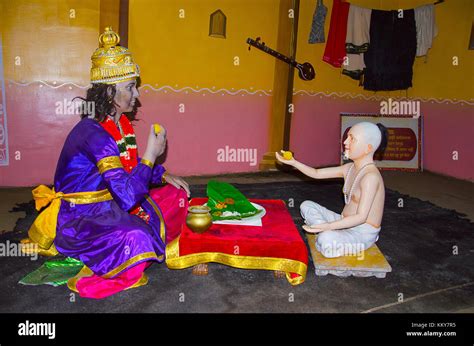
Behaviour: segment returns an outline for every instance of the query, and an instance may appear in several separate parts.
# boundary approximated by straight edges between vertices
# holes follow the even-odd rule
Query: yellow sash
[[[38,211],[49,204],[45,210],[38,215],[28,232],[30,241],[25,240],[21,243],[36,243],[41,248],[38,253],[46,255],[56,255],[57,251],[54,246],[53,242],[56,236],[57,219],[61,204],[61,199],[73,204],[84,204],[95,203],[114,199],[107,189],[91,192],[80,192],[65,194],[61,192],[57,192],[44,185],[38,185],[32,192],[35,202],[35,206]]]

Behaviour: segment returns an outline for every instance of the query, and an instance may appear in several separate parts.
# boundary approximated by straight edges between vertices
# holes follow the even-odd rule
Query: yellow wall
[[[4,73],[6,79],[25,82],[42,80],[48,82],[74,82],[84,85],[89,84],[90,57],[98,45],[97,39],[99,23],[99,0],[1,0],[3,8],[0,14],[4,51]],[[70,18],[70,9],[75,9],[75,18]],[[15,65],[16,61],[20,61],[20,65]]]
[[[166,85],[182,87],[186,86],[230,89],[251,88],[268,90],[272,89],[274,66],[275,62],[273,57],[255,49],[248,51],[247,38],[260,36],[268,46],[275,47],[276,43],[278,12],[278,2],[274,0],[150,0],[130,0],[129,35],[129,46],[142,71],[142,83],[161,86]],[[227,17],[227,39],[208,37],[210,14],[220,8]],[[234,56],[240,57],[240,66],[234,66]],[[180,9],[184,10],[185,18],[179,18]]]
[[[3,10],[4,6],[4,0],[0,0],[0,35],[3,35],[3,18],[4,8]]]
[[[245,40],[249,37],[261,36],[268,46],[275,47],[278,21],[278,0],[130,0],[130,22],[129,47],[141,68],[144,83],[161,85],[238,89],[272,89],[275,58],[253,48],[249,53]],[[78,83],[84,85],[89,82],[90,57],[97,46],[100,0],[0,0],[3,8],[0,14],[4,52],[4,71],[6,79],[28,82],[37,80]],[[473,99],[474,51],[467,49],[474,11],[474,0],[450,0],[435,7],[439,33],[425,63],[425,57],[415,59],[413,87],[408,90],[408,97],[464,99]],[[360,87],[357,82],[341,74],[339,70],[321,61],[325,44],[308,44],[307,42],[316,0],[301,0],[298,38],[297,61],[310,61],[317,70],[316,79],[306,83],[295,77],[295,90],[334,92],[350,92],[356,94],[374,95]],[[367,7],[387,9],[408,8],[433,1],[431,0],[351,0],[356,4]],[[219,8],[227,15],[227,39],[209,38],[209,15]],[[325,30],[327,36],[329,29],[332,1],[326,0],[325,4],[329,8]],[[376,93],[388,96],[406,96],[405,91]],[[459,66],[453,66],[452,61],[453,56],[459,57]],[[76,18],[69,18],[70,9],[76,9]],[[234,66],[234,56],[240,57],[240,66]],[[179,9],[185,10],[185,18],[179,18]],[[21,66],[15,65],[15,57],[21,57]]]
[[[408,89],[408,97],[455,99],[461,99],[468,100],[474,97],[473,77],[474,73],[474,50],[467,50],[474,13],[474,0],[449,0],[444,3],[435,6],[437,24],[439,32],[428,54],[428,60],[425,64],[425,57],[416,58],[414,66],[413,88]],[[295,80],[295,89],[300,90],[330,92],[348,92],[356,94],[373,95],[373,92],[364,91],[362,87],[358,87],[358,81],[354,81],[341,73],[341,69],[335,68],[321,60],[323,55],[325,44],[307,44],[316,0],[301,0],[299,23],[297,58],[299,62],[310,61],[315,68],[317,73],[315,80],[308,82],[301,81],[297,76]],[[384,9],[413,8],[419,5],[435,2],[431,0],[353,0],[349,2],[365,7]],[[325,4],[328,8],[325,30],[326,39],[329,29],[332,1],[325,0]],[[393,92],[377,92],[377,95],[397,97],[406,95],[406,91],[397,91]],[[453,66],[452,61],[453,56],[459,56],[459,66]]]

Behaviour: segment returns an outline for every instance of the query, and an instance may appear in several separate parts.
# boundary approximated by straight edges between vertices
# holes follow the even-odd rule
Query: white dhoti
[[[377,228],[369,224],[366,223],[352,228],[337,230],[330,230],[319,233],[316,242],[316,248],[324,257],[331,258],[354,255],[355,256],[359,253],[371,247],[379,238],[380,227]],[[343,218],[341,215],[330,210],[312,201],[304,201],[300,207],[301,214],[305,222],[309,226],[337,221]]]

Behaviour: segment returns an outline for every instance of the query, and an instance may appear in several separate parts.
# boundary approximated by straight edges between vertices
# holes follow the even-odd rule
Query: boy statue
[[[316,248],[325,257],[332,258],[347,255],[355,255],[369,248],[378,240],[384,208],[385,191],[383,179],[373,160],[374,153],[382,144],[383,148],[386,144],[386,129],[383,125],[366,122],[362,122],[353,126],[348,133],[348,138],[344,141],[345,149],[344,156],[354,161],[340,166],[318,169],[312,168],[292,158],[288,160],[284,159],[282,155],[276,152],[276,158],[280,162],[294,167],[309,177],[317,179],[344,178],[345,183],[343,190],[345,201],[345,206],[341,214],[329,210],[315,202],[307,200],[302,203],[300,207],[301,215],[305,221],[304,230],[311,233],[319,233],[316,242]]]

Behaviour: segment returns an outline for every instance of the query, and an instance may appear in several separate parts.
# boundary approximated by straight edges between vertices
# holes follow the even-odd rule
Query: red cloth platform
[[[256,203],[266,208],[266,214],[262,219],[262,227],[252,226],[213,224],[209,230],[202,234],[193,233],[184,223],[180,236],[168,244],[166,250],[166,263],[170,269],[181,269],[204,263],[214,262],[244,269],[256,269],[273,270],[286,272],[287,279],[293,286],[304,282],[306,275],[308,260],[308,253],[307,248],[282,200],[265,200],[253,199],[250,201]],[[190,201],[190,205],[201,205],[207,202],[207,198],[194,198]]]

